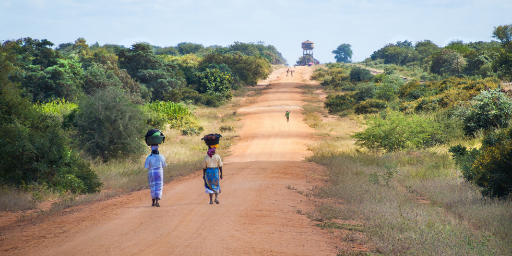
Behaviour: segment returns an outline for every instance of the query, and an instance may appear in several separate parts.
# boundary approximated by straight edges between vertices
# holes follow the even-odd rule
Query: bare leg
[[[213,204],[213,200],[212,199],[213,193],[209,193],[210,200],[210,204]]]
[[[155,206],[155,199],[152,199],[152,205],[150,206]]]
[[[215,194],[215,203],[218,204],[219,204],[218,195],[219,194]]]
[[[155,201],[156,201],[155,205],[156,207],[160,207],[159,202],[158,203],[159,198],[156,198]]]

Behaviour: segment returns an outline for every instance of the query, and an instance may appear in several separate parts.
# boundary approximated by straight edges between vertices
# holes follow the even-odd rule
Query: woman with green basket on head
[[[214,203],[219,204],[218,195],[221,192],[220,187],[220,179],[222,179],[222,162],[221,158],[215,151],[219,144],[219,138],[222,137],[220,134],[208,134],[202,138],[205,142],[208,147],[207,156],[205,156],[203,163],[203,176],[205,187],[205,192],[209,194],[210,200],[210,204]],[[213,200],[213,194],[215,194],[215,200]]]
[[[152,201],[152,206],[160,207],[159,201],[162,197],[163,183],[163,168],[167,166],[165,161],[165,157],[159,154],[158,145],[165,141],[165,137],[160,130],[154,129],[150,129],[145,136],[146,144],[151,147],[151,153],[146,159],[145,164],[145,168],[148,169],[148,182],[151,193]]]

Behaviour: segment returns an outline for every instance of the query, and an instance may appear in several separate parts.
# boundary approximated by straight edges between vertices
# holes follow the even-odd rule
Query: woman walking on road
[[[222,161],[220,156],[215,153],[216,148],[219,144],[215,145],[208,146],[207,156],[205,156],[203,163],[203,177],[205,184],[205,192],[209,194],[210,200],[210,204],[214,203],[219,204],[218,195],[221,191],[219,181],[223,178],[222,173]],[[215,199],[216,200],[212,201],[214,193],[215,195]]]
[[[152,202],[152,206],[160,207],[159,202],[162,196],[163,182],[163,167],[167,167],[164,156],[159,154],[158,145],[154,144],[151,147],[152,153],[146,159],[145,164],[145,168],[148,169],[148,181],[151,192]]]

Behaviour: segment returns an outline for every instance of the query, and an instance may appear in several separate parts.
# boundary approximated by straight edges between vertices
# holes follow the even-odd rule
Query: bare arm
[[[222,172],[222,167],[219,167],[220,175],[220,179],[224,178],[223,177]]]

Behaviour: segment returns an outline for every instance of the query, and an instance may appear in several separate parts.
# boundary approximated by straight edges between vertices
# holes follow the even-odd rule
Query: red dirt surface
[[[257,97],[254,104],[238,109],[237,113],[242,114],[243,127],[240,131],[240,141],[231,148],[232,155],[224,159],[224,178],[221,182],[220,204],[209,205],[208,195],[204,193],[202,170],[182,179],[165,184],[160,208],[150,206],[150,192],[146,190],[67,209],[57,215],[37,221],[16,222],[0,228],[0,255],[223,255],[335,255],[337,242],[326,232],[317,227],[303,213],[312,209],[314,201],[296,191],[307,191],[320,184],[324,171],[319,165],[301,161],[311,154],[307,149],[307,145],[313,143],[313,129],[303,123],[301,109],[303,96],[297,86],[311,74],[310,67],[297,67],[293,77],[286,75],[286,69],[282,69],[273,74],[276,80],[264,89],[262,95]],[[291,111],[289,124],[284,115],[287,110]]]

